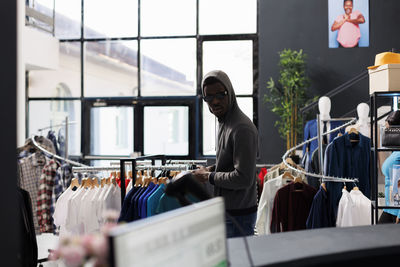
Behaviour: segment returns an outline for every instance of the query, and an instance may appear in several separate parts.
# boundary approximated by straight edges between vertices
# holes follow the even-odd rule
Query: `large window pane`
[[[144,154],[147,155],[159,154],[172,155],[188,155],[189,151],[188,134],[189,131],[188,126],[188,107],[170,106],[166,107],[144,107]]]
[[[252,41],[211,41],[203,42],[203,75],[212,70],[218,69],[225,71],[231,80],[236,95],[243,94],[253,94],[253,52]]]
[[[93,155],[115,155],[128,156],[132,154],[134,145],[133,128],[133,107],[93,107],[91,110],[91,120],[90,131],[91,135],[90,148],[90,153]]]
[[[81,34],[81,0],[56,0],[55,11],[55,36],[60,39],[75,39],[80,38]]]
[[[53,130],[58,138],[60,146],[61,156],[65,156],[65,143],[68,143],[68,155],[80,155],[81,125],[81,114],[80,101],[29,101],[29,136],[36,135],[40,135],[47,136],[49,130]],[[68,132],[68,140],[65,140],[65,126],[55,126],[64,123],[67,116],[69,121]],[[54,126],[49,129],[48,128],[50,126]],[[64,137],[64,142],[61,141]],[[40,131],[43,128],[47,128]]]
[[[196,33],[196,0],[147,0],[141,2],[141,35],[146,36],[154,36],[195,35]]]
[[[80,61],[80,42],[63,42],[59,44],[60,51],[59,56],[59,68],[56,70],[47,70],[29,71],[29,97],[80,97],[81,93],[81,84]]]
[[[137,36],[138,24],[138,0],[84,0],[84,34],[86,38],[116,37],[133,37]]]
[[[168,39],[146,40],[141,41],[141,94],[144,96],[161,96],[184,95],[195,95],[196,81],[196,41],[193,37],[188,39]]]
[[[106,42],[87,42],[85,45],[85,51],[84,80],[85,96],[91,97],[96,96],[137,96],[137,41],[108,41]]]
[[[210,112],[207,104],[203,102],[203,155],[216,155],[216,140],[217,136],[218,122],[215,116]]]
[[[218,121],[214,115],[210,112],[207,104],[203,102],[203,155],[216,155],[216,142],[218,127]],[[253,121],[253,98],[247,97],[237,97],[237,101],[238,105],[243,112]]]
[[[201,0],[199,3],[199,30],[201,35],[218,34],[233,34],[256,33],[257,13],[257,0]]]
[[[237,97],[237,101],[238,105],[245,115],[247,115],[252,122],[253,120],[253,98],[249,97]]]

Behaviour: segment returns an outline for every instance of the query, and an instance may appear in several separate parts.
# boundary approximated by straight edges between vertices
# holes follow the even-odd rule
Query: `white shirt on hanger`
[[[61,229],[60,230],[59,236],[67,235],[68,233],[65,228],[67,215],[68,205],[68,201],[70,198],[75,192],[70,187],[62,193],[56,202],[53,216],[54,224]]]
[[[84,187],[80,187],[75,193],[68,201],[67,213],[67,217],[65,226],[67,231],[72,234],[79,234],[79,221],[78,223],[79,218],[81,199],[86,192],[86,190]]]
[[[94,189],[89,189],[82,198],[81,200],[81,204],[79,220],[82,222],[82,234],[87,234],[88,223],[90,222],[91,210],[93,210],[93,207],[91,199],[99,190],[99,188],[92,188]]]
[[[337,221],[337,227],[347,227],[354,226],[371,225],[371,201],[359,190],[353,190],[349,193],[346,189],[342,189],[342,196],[339,202]]]
[[[257,211],[257,216],[255,228],[258,235],[263,235],[270,234],[270,225],[272,217],[272,212],[274,203],[274,199],[277,192],[280,188],[287,184],[287,182],[291,182],[291,179],[282,179],[283,174],[278,177],[268,180],[264,183],[263,190],[261,194],[259,203]]]

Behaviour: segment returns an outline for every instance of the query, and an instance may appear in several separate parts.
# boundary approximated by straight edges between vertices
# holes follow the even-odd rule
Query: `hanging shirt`
[[[182,207],[177,198],[169,196],[164,193],[161,196],[156,210],[156,214],[158,214],[176,209]],[[199,200],[197,198],[190,194],[188,194],[186,195],[188,200],[193,203],[199,202]]]
[[[306,141],[315,137],[318,135],[317,126],[317,121],[318,120],[314,119],[307,122],[304,129],[304,141]],[[318,147],[318,139],[316,139],[307,144],[303,146],[303,155],[306,155],[306,150],[308,147],[308,157],[310,160],[312,156],[312,152]],[[344,122],[340,121],[330,121],[327,130],[333,129],[338,127],[344,124]],[[344,130],[343,128],[338,131],[332,132],[329,136],[329,143],[333,141],[333,140],[338,134],[340,131],[343,135],[345,128]]]
[[[56,175],[57,170],[60,165],[56,160],[51,160],[43,167],[42,174],[39,179],[38,184],[38,193],[36,199],[37,205],[37,209],[38,223],[41,233],[48,233],[54,231],[53,227],[53,223],[51,211],[51,206],[53,191],[54,180]]]
[[[118,222],[127,221],[127,215],[131,205],[131,201],[132,197],[140,188],[141,187],[133,187],[128,193],[125,197],[123,203]]]
[[[331,205],[330,205],[328,196],[329,192],[326,192],[324,188],[321,185],[319,189],[314,197],[308,218],[307,217],[306,225],[307,229],[313,229],[327,227],[334,227],[336,224],[334,212]]]
[[[390,206],[390,193],[391,181],[392,175],[393,165],[400,165],[400,153],[399,151],[395,151],[385,160],[382,166],[382,173],[384,174],[385,178],[385,198],[386,206]],[[383,211],[392,215],[396,216],[400,218],[400,209],[383,209]]]
[[[54,183],[52,197],[52,201],[50,209],[52,214],[54,213],[55,207],[56,202],[60,196],[70,185],[71,181],[73,177],[72,169],[71,165],[67,164],[62,164],[57,170],[56,175],[54,179]]]
[[[79,235],[80,233],[79,222],[79,218],[81,203],[81,199],[87,190],[83,187],[81,187],[69,198],[68,203],[67,211],[66,226],[66,230],[70,233],[74,235]]]
[[[133,209],[134,215],[133,220],[136,220],[140,219],[140,197],[145,193],[148,188],[149,187],[142,187],[142,189],[135,197],[133,202],[133,206],[132,206],[134,210]]]
[[[255,227],[258,235],[270,234],[270,225],[272,216],[272,212],[274,204],[274,199],[277,191],[289,182],[291,182],[291,179],[282,179],[282,175],[265,182],[262,193],[260,199],[257,211],[257,217]]]
[[[368,198],[364,196],[360,190],[352,190],[349,194],[346,189],[342,189],[342,196],[339,202],[338,213],[336,224],[337,227],[346,227],[367,225],[371,225],[371,202]]]
[[[59,231],[59,235],[62,236],[68,235],[68,233],[65,227],[66,226],[66,222],[68,207],[68,202],[69,198],[73,195],[75,191],[72,190],[72,188],[67,188],[60,196],[57,200],[55,207],[54,214],[53,213],[54,224],[58,227]]]
[[[86,234],[90,233],[88,228],[92,229],[94,227],[89,225],[90,222],[93,222],[90,217],[93,216],[92,212],[95,208],[96,207],[92,205],[92,199],[100,189],[95,187],[95,188],[87,190],[87,191],[81,200],[81,205],[80,210],[79,219],[81,223],[81,228],[82,234]]]
[[[164,192],[165,186],[166,185],[162,184],[158,186],[158,188],[153,192],[152,196],[151,194],[147,200],[147,217],[149,217],[155,215],[158,204],[161,197]]]
[[[278,190],[275,196],[270,229],[272,233],[306,229],[306,221],[309,214],[313,199],[317,191],[316,189],[304,183],[296,183],[292,182]]]
[[[335,139],[332,143],[331,147],[328,151],[328,175],[336,177],[353,178],[358,178],[359,182],[359,189],[366,195],[370,196],[370,175],[369,177],[370,169],[370,139],[359,133],[359,138],[358,142],[350,142],[350,135],[347,133],[342,136]],[[337,215],[338,206],[341,195],[343,184],[335,182],[327,182],[326,187],[329,194],[330,202],[335,212],[335,215]],[[353,187],[353,183],[346,183],[347,190],[351,190]]]
[[[37,201],[36,203],[38,192],[38,182],[43,170],[44,166],[50,162],[50,159],[45,156],[42,152],[36,152],[28,157],[24,158],[19,161],[19,175],[20,173],[19,186],[28,192],[31,199],[32,210],[33,214],[33,218],[35,229],[35,233],[38,234],[40,233],[40,230],[38,222],[37,211]]]
[[[141,204],[140,214],[141,218],[146,218],[147,216],[147,201],[150,196],[159,186],[158,184],[156,185],[154,185],[150,190],[146,190],[148,191],[143,198]]]

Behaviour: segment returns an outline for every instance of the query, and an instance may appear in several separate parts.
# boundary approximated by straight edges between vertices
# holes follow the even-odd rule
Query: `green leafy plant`
[[[279,52],[280,60],[278,65],[280,69],[280,76],[277,84],[271,77],[267,84],[267,89],[269,89],[269,94],[264,94],[264,103],[271,103],[271,111],[279,116],[281,118],[275,122],[275,127],[277,127],[280,135],[286,142],[287,149],[294,147],[302,134],[303,128],[301,115],[299,109],[304,106],[309,102],[313,101],[319,97],[311,98],[307,96],[306,91],[310,83],[309,79],[306,75],[306,59],[307,55],[301,50],[298,51],[289,49],[285,49]]]

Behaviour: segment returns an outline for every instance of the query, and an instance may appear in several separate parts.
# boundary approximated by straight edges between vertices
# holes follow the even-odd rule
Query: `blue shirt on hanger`
[[[327,227],[335,227],[336,224],[334,212],[331,205],[330,205],[328,196],[329,192],[326,192],[324,188],[321,185],[313,200],[309,215],[306,222],[306,228],[311,229]]]
[[[147,200],[147,218],[156,214],[156,210],[161,197],[164,192],[165,186],[166,185],[162,184],[157,187],[157,188],[149,197]]]
[[[362,193],[370,199],[370,139],[360,133],[358,135],[359,140],[356,142],[351,142],[349,133],[347,133],[342,136],[335,138],[330,147],[327,148],[328,157],[329,161],[327,163],[328,167],[328,171],[327,175],[336,177],[347,178],[359,178],[358,186]],[[329,194],[330,202],[335,213],[335,219],[337,215],[338,205],[342,194],[343,182],[326,182],[326,187]],[[354,187],[353,183],[346,182],[346,187],[349,191]]]
[[[143,199],[141,201],[140,206],[141,204],[140,213],[140,217],[142,218],[146,218],[147,216],[147,200],[150,195],[157,189],[159,185],[157,185],[153,183],[152,183],[149,185],[153,184],[153,187],[149,186],[150,190],[148,189],[143,195]]]
[[[317,136],[318,133],[317,128],[317,121],[318,120],[314,119],[307,122],[304,129],[304,141],[305,141],[312,138]],[[314,151],[318,146],[318,139],[315,140],[311,141],[310,143],[303,146],[303,155],[305,155],[307,146],[309,148],[308,151],[308,156],[310,160]],[[345,131],[344,127],[338,131],[331,133],[329,137],[329,143],[332,142],[340,131],[343,135]],[[330,124],[330,130],[338,127],[344,124],[344,122],[342,121],[331,121]]]
[[[151,182],[146,189],[140,196],[137,203],[138,213],[139,220],[141,218],[146,218],[141,216],[144,214],[148,214],[146,209],[146,213],[144,213],[142,212],[143,204],[144,199],[147,194],[154,188],[155,184]]]
[[[141,187],[133,187],[128,193],[125,197],[123,203],[118,222],[124,221],[128,221],[127,219],[128,213],[130,209],[131,205],[131,200],[133,196],[140,188]]]

